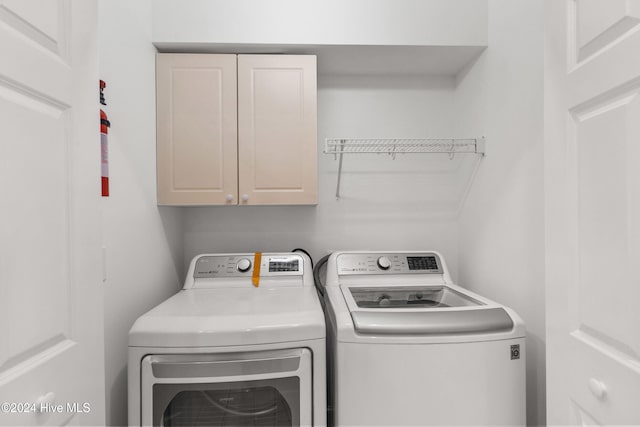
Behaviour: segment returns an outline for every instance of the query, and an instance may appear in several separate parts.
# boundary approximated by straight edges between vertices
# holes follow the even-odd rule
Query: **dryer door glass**
[[[155,384],[154,389],[154,425],[172,426],[300,426],[299,401],[300,380],[295,377],[266,380],[192,385],[178,384]]]

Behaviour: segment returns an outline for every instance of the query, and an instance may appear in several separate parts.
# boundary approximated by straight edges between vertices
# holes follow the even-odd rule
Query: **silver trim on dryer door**
[[[254,375],[284,372],[293,372],[298,370],[300,363],[300,353],[277,358],[250,360],[235,360],[227,358],[223,359],[216,355],[201,355],[193,357],[189,361],[185,356],[165,355],[158,355],[148,356],[154,378],[191,378]]]
[[[484,308],[469,310],[440,310],[415,312],[363,311],[353,311],[351,314],[356,332],[362,334],[401,335],[456,335],[503,332],[510,331],[513,327],[513,321],[507,312],[502,308]]]

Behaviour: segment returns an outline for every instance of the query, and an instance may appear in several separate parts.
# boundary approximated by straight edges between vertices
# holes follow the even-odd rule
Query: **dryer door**
[[[143,426],[192,426],[197,425],[220,426],[251,426],[258,425],[281,426],[312,425],[312,372],[311,353],[307,348],[256,352],[177,355],[149,355],[142,360],[141,419]]]

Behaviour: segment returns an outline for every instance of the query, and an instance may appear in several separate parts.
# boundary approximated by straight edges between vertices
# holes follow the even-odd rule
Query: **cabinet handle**
[[[234,196],[232,194],[228,194],[226,197],[226,201],[228,202],[232,202],[234,200]]]
[[[243,194],[242,196],[242,200],[243,202],[247,202],[249,199],[249,195],[247,194]]]
[[[601,381],[598,380],[594,378],[590,378],[588,382],[589,388],[592,393],[595,397],[599,399],[603,399],[607,393],[607,388],[605,384]]]
[[[55,400],[55,393],[51,392],[46,393],[46,394],[39,396],[35,403],[35,408],[36,412],[40,413],[44,408],[45,412],[47,406],[52,405]]]

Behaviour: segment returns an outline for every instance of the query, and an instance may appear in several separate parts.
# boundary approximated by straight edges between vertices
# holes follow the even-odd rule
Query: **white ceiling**
[[[160,52],[188,53],[220,53],[293,54],[314,54],[318,56],[318,74],[386,75],[420,75],[424,74],[447,75],[456,75],[479,56],[486,47],[480,46],[437,46],[375,45],[262,45],[190,43],[155,43]]]

